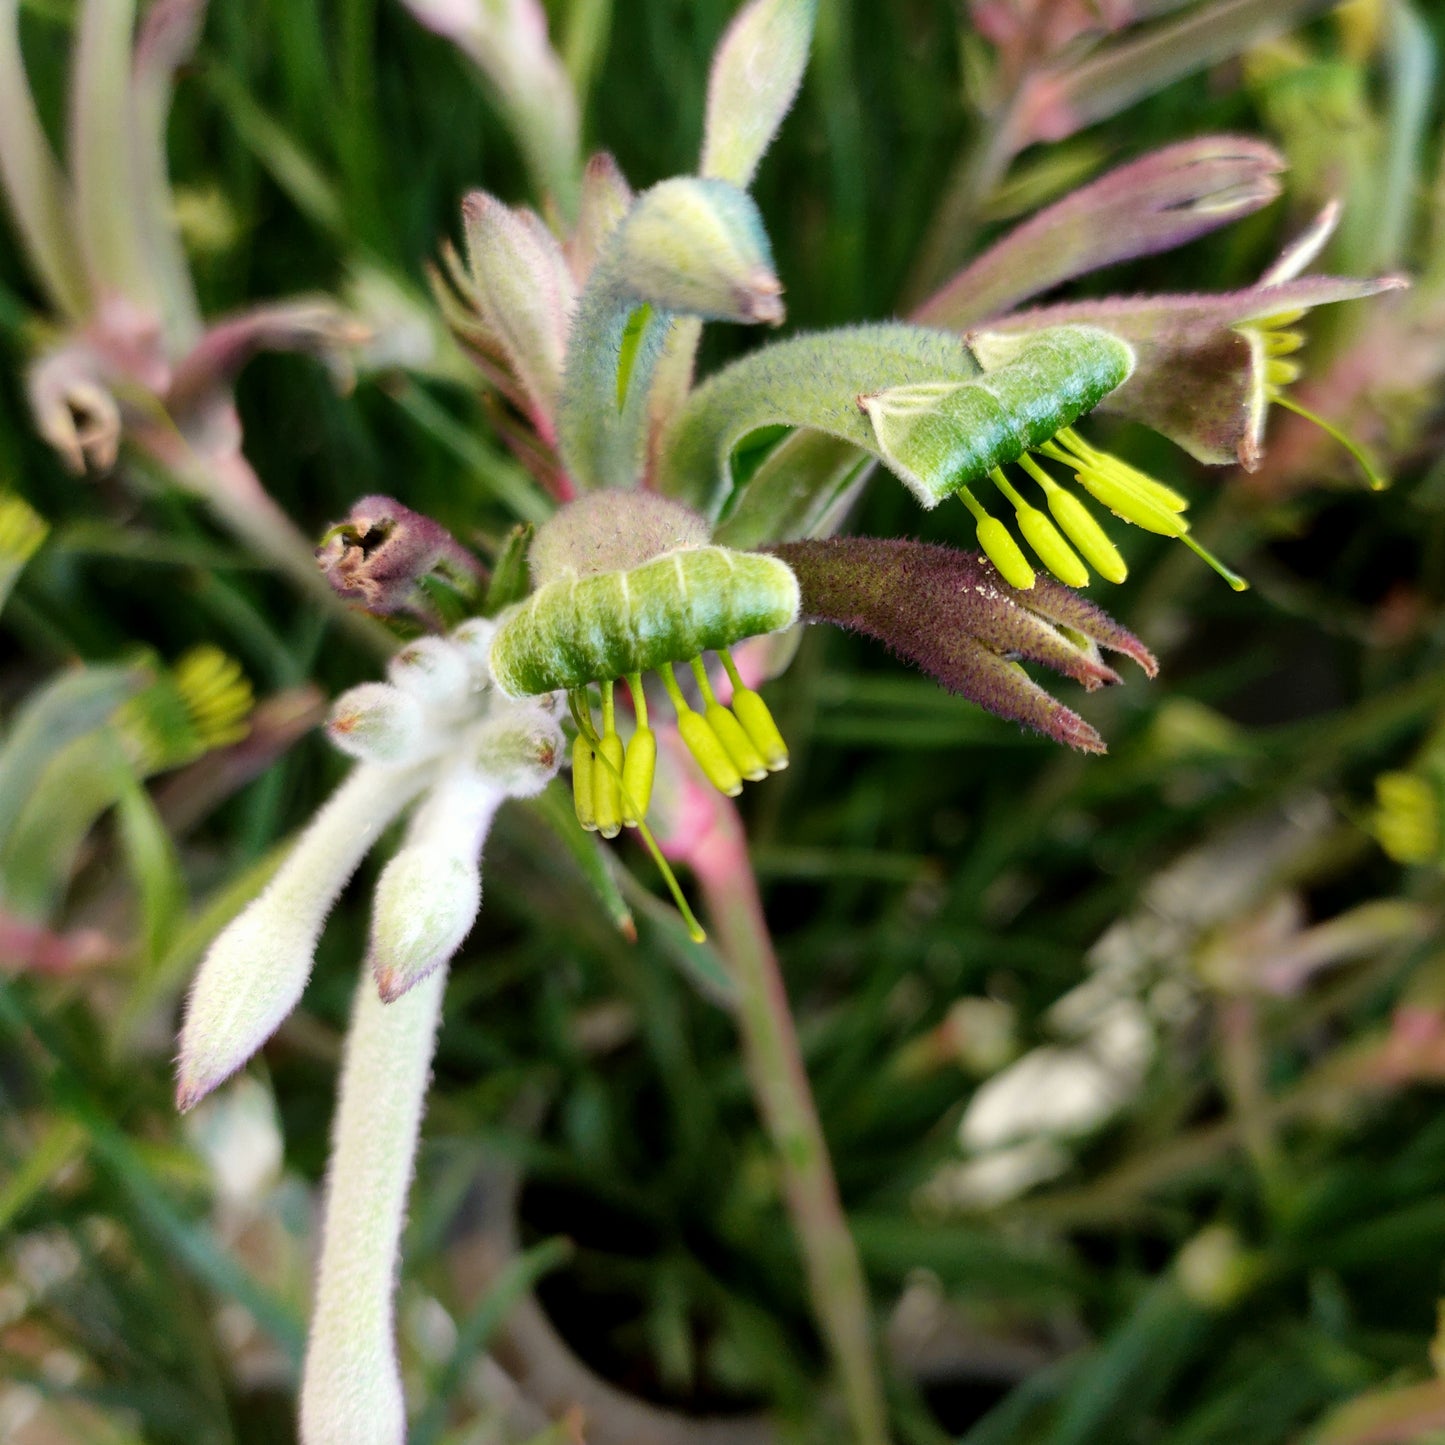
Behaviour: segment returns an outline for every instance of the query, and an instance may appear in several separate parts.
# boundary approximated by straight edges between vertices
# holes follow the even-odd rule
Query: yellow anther
[[[1086,587],[1090,580],[1088,570],[1048,517],[1024,499],[1000,470],[994,469],[989,475],[1000,491],[1014,507],[1016,519],[1021,533],[1048,570],[1060,581],[1071,587]]]
[[[761,756],[770,772],[781,771],[788,766],[789,756],[786,744],[765,702],[757,692],[745,686],[730,655],[724,650],[720,656],[732,685],[732,710]]]
[[[957,492],[976,520],[978,541],[982,550],[1009,584],[1021,590],[1031,589],[1035,582],[1035,574],[1005,526],[989,514],[966,485]]]
[[[1265,369],[1266,386],[1270,388],[1281,388],[1289,385],[1298,379],[1302,372],[1301,364],[1287,359],[1271,359],[1266,362]]]
[[[727,796],[737,796],[742,790],[741,774],[712,728],[702,714],[690,709],[679,714],[678,725],[682,740],[710,783]]]
[[[1026,454],[1019,459],[1020,464],[1044,489],[1049,509],[1059,527],[1092,567],[1107,581],[1117,584],[1124,581],[1128,574],[1127,565],[1111,539],[1081,501],[1061,486]]]
[[[637,729],[627,744],[622,771],[623,790],[622,803],[622,820],[627,827],[636,827],[647,814],[655,776],[656,738],[650,727],[641,726]]]
[[[1434,789],[1426,778],[1412,772],[1398,771],[1381,774],[1376,780],[1376,809],[1374,819],[1374,832],[1384,850],[1397,862],[1415,864],[1431,861],[1440,855],[1442,845],[1440,804]]]
[[[729,796],[736,796],[742,791],[742,775],[704,716],[691,708],[681,694],[670,663],[660,670],[660,675],[677,712],[679,735],[709,782],[721,792]]]
[[[1270,316],[1254,319],[1247,324],[1261,331],[1277,331],[1291,326],[1306,315],[1308,308],[1294,308]]]
[[[705,705],[705,717],[742,777],[750,781],[759,781],[767,775],[767,766],[762,756],[738,721],[736,717],[718,702],[701,658],[691,660],[691,666]]]
[[[592,747],[585,737],[579,733],[574,742],[572,752],[572,763],[574,807],[578,821],[583,828],[589,831],[597,831],[593,786],[595,763]]]
[[[593,795],[596,827],[605,838],[616,837],[622,827],[621,775],[624,764],[624,748],[615,726],[614,684],[608,680],[602,684],[603,729],[597,746],[593,778]]]
[[[1268,357],[1280,357],[1290,355],[1300,350],[1304,343],[1303,333],[1291,331],[1267,331],[1261,334],[1265,353]]]
[[[1029,590],[1035,585],[1036,575],[1004,524],[990,515],[978,522],[977,537],[980,547],[1007,583],[1020,590]]]
[[[1060,431],[1054,441],[1040,449],[1043,454],[1050,455],[1071,465],[1083,464],[1095,470],[1112,475],[1149,497],[1168,511],[1183,512],[1190,506],[1188,498],[1115,455],[1092,447],[1070,427]],[[1060,452],[1060,442],[1067,449]]]
[[[1076,474],[1079,481],[1094,497],[1123,520],[1157,534],[1173,537],[1183,536],[1189,529],[1188,522],[1177,513],[1165,507],[1114,473],[1102,472],[1091,466],[1077,468]]]

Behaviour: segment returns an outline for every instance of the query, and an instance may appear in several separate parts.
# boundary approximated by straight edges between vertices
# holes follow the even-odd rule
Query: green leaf
[[[27,257],[60,310],[77,319],[89,309],[89,289],[75,236],[73,205],[69,188],[44,133],[25,74],[18,34],[19,0],[0,0],[0,171],[10,212],[25,244]]]
[[[0,751],[0,850],[2,850],[43,769],[67,745],[104,725],[120,705],[148,681],[147,674],[139,669],[119,667],[89,667],[64,674],[34,694],[18,714]]]
[[[117,819],[121,844],[130,870],[140,894],[145,959],[158,960],[170,945],[184,914],[187,901],[186,884],[175,845],[158,814],[152,798],[131,770],[123,770],[117,805]]]
[[[861,326],[799,336],[765,347],[730,365],[697,388],[663,442],[659,471],[659,488],[714,517],[722,510],[729,494],[728,457],[739,441],[761,427],[779,424],[823,432],[879,456],[880,452],[874,430],[858,404],[861,395],[907,384],[964,382],[977,377],[980,369],[964,342],[950,333],[895,323]]]
[[[570,1239],[554,1238],[543,1242],[507,1261],[469,1315],[460,1323],[452,1352],[429,1391],[430,1403],[408,1433],[412,1445],[435,1445],[444,1438],[449,1404],[462,1385],[470,1365],[486,1350],[488,1343],[512,1310],[545,1276],[569,1261],[575,1249]]]
[[[496,560],[480,612],[485,617],[495,617],[506,608],[523,599],[530,590],[528,555],[535,529],[534,525],[529,522],[516,525],[508,535]]]
[[[817,9],[816,0],[754,0],[733,19],[716,52],[709,81],[704,143],[699,173],[746,188],[794,100],[806,65]]]
[[[730,1010],[736,1007],[737,987],[721,956],[710,943],[695,941],[681,915],[664,900],[655,895],[629,873],[623,873],[623,888],[630,900],[655,932],[657,941],[666,957],[702,996],[720,1007]]]

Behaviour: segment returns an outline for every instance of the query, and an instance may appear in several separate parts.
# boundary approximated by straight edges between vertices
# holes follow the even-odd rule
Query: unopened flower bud
[[[467,653],[447,640],[435,637],[424,637],[410,643],[393,657],[388,667],[388,675],[392,683],[413,696],[424,705],[455,709],[465,701],[474,688],[472,669]]]
[[[476,617],[465,621],[449,634],[448,640],[465,655],[473,668],[474,680],[479,686],[489,685],[492,681],[488,657],[498,624],[488,618]]]
[[[481,875],[476,859],[424,844],[414,844],[401,849],[382,872],[374,897],[370,949],[371,963],[382,1000],[392,1002],[455,955],[474,924],[481,902]]]
[[[564,754],[565,741],[557,720],[540,706],[528,704],[506,710],[501,710],[477,731],[470,762],[508,797],[531,797],[540,792],[558,771]]]
[[[327,737],[338,749],[355,758],[384,765],[396,765],[410,761],[420,755],[426,731],[424,712],[416,697],[396,687],[379,683],[366,683],[358,686],[341,695],[332,707],[327,724]]]
[[[294,1007],[305,986],[326,913],[376,838],[420,789],[422,769],[381,769],[364,765],[354,771],[307,828],[266,888],[214,941],[193,983],[180,1038],[177,1095],[178,1108],[188,1109],[247,1061]]]

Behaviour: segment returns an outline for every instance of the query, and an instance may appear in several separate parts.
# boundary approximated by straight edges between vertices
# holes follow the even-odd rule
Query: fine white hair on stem
[[[394,1341],[394,1291],[399,1245],[447,971],[440,966],[394,1003],[382,1003],[368,967],[363,966],[348,1031],[338,1104],[334,1120],[320,1262],[300,1399],[302,1445],[405,1445],[405,1404]]]
[[[422,770],[363,765],[355,769],[312,821],[267,887],[214,941],[192,987],[180,1038],[177,1107],[187,1110],[248,1060],[294,1008],[308,980],[320,931],[336,898],[380,834],[422,788],[428,775]]]

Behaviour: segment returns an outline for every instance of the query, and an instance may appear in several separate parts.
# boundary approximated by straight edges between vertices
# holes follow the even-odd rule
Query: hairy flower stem
[[[363,967],[348,1031],[328,1179],[322,1250],[301,1391],[301,1434],[303,1445],[403,1445],[406,1435],[405,1405],[394,1340],[394,1290],[401,1233],[447,970],[439,967],[393,1004],[382,1003],[369,967]]]
[[[805,1256],[814,1306],[833,1357],[857,1445],[885,1445],[888,1439],[882,1390],[871,1337],[868,1300],[859,1258],[847,1224],[808,1080],[778,961],[772,944],[740,820],[732,803],[719,798],[712,829],[688,857],[704,895],[720,949],[730,965],[740,990],[738,1021],[754,1094],[782,1166],[786,1201]]]

